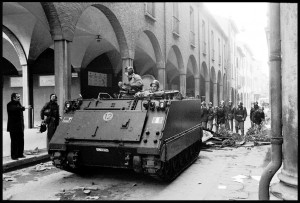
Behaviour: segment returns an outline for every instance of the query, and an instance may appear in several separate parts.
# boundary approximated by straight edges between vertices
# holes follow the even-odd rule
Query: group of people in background
[[[229,101],[226,106],[224,101],[220,102],[219,106],[213,107],[212,102],[209,102],[207,107],[205,100],[201,104],[201,115],[200,117],[203,128],[207,129],[212,131],[214,124],[215,126],[215,132],[218,133],[221,128],[226,129],[232,132],[234,131],[233,126],[233,121],[235,124],[235,132],[237,133],[241,130],[241,135],[244,136],[244,123],[247,117],[247,109],[243,106],[243,102],[239,102],[237,107],[234,107],[232,101]],[[251,127],[255,126],[259,129],[261,129],[261,125],[265,118],[264,111],[263,107],[259,107],[256,101],[250,111],[250,115]]]

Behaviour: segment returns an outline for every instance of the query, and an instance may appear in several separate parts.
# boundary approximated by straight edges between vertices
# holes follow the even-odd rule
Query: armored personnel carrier
[[[64,114],[60,123],[49,145],[49,153],[54,165],[58,168],[69,171],[74,172],[85,167],[101,167],[124,168],[131,169],[138,173],[146,174],[158,179],[169,181],[174,179],[186,168],[196,160],[199,154],[201,146],[203,132],[200,123],[200,100],[182,100],[178,91],[161,91],[147,96],[114,98],[108,96],[104,93],[100,93],[97,99],[81,99],[66,102],[65,107]]]

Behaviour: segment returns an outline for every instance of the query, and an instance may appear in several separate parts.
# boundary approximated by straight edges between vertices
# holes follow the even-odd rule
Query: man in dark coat
[[[254,127],[253,116],[255,111],[259,109],[258,102],[257,101],[253,103],[253,107],[251,107],[250,114],[251,127]]]
[[[55,94],[51,94],[50,97],[50,101],[46,103],[42,109],[41,110],[41,120],[47,124],[47,149],[49,149],[49,143],[51,139],[54,134],[59,123],[59,106],[57,103],[57,97]],[[46,115],[46,120],[45,118]]]
[[[232,105],[232,101],[229,101],[228,104],[228,106],[226,106],[226,128],[232,132],[233,132],[233,119],[234,109]]]
[[[225,106],[223,99],[220,103],[220,104],[217,110],[217,114],[216,117],[217,115],[216,129],[216,133],[218,133],[220,128],[224,128],[225,126],[225,115],[226,117]]]
[[[241,102],[239,102],[239,104],[237,108],[236,107],[234,111],[234,115],[235,123],[236,133],[238,133],[240,127],[241,133],[241,135],[244,136],[244,121],[245,121],[247,116],[247,112],[246,107],[243,107],[243,103]]]
[[[254,124],[257,128],[259,130],[261,129],[262,125],[261,125],[262,123],[265,119],[265,115],[263,109],[263,107],[261,107],[257,109],[253,112],[252,119],[252,120]]]
[[[24,150],[24,119],[23,112],[25,109],[25,107],[21,105],[20,100],[20,94],[16,93],[12,93],[11,96],[11,100],[7,105],[8,120],[7,125],[7,131],[10,132],[11,142],[11,158],[14,160],[18,160],[18,158],[26,158],[23,154]],[[30,106],[27,108],[31,108]]]

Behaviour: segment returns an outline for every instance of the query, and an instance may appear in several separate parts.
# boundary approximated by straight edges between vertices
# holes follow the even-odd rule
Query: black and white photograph
[[[102,201],[201,201],[298,200],[298,3],[288,2],[26,2],[2,2],[1,118],[2,134],[2,200],[81,201],[97,200]]]

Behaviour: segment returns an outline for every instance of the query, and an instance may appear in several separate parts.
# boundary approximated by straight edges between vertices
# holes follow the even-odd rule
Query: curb
[[[50,157],[48,153],[43,153],[39,155],[37,155],[23,159],[20,159],[16,161],[13,161],[6,163],[3,164],[3,172],[8,172],[14,169],[22,168],[23,167],[39,162],[45,162],[50,160]]]

